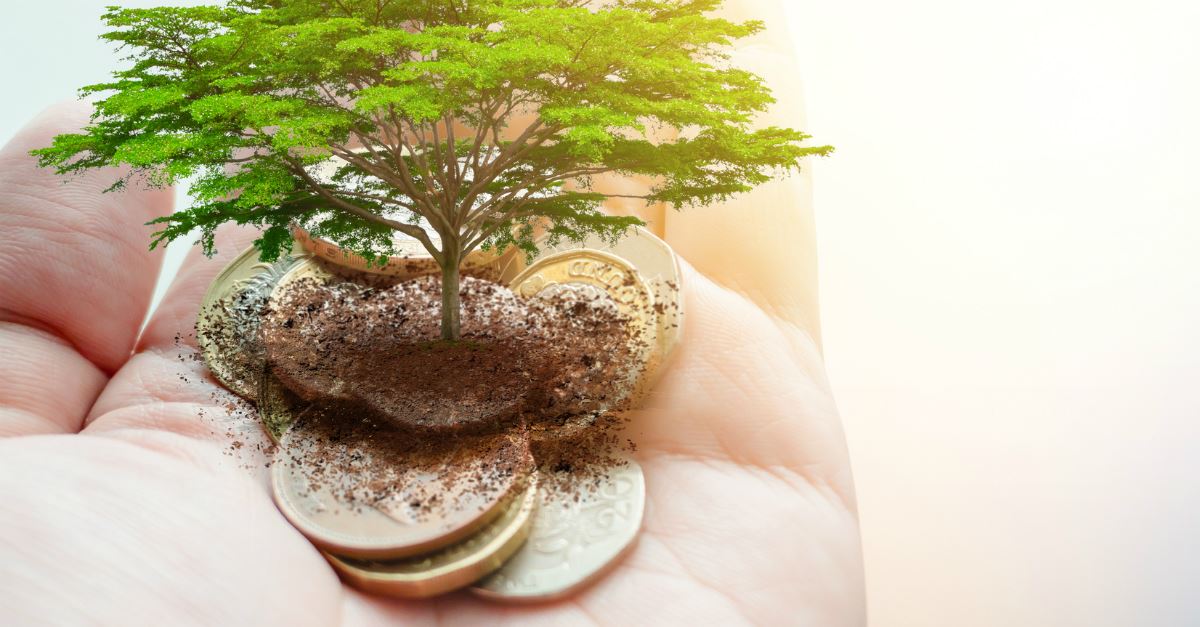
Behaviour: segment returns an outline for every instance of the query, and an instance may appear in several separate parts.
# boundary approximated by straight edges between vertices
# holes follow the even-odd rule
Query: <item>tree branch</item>
[[[311,190],[315,192],[338,208],[369,222],[381,225],[406,234],[417,239],[436,260],[440,264],[444,258],[442,252],[435,247],[425,230],[417,226],[404,223],[382,217],[352,203],[347,202],[331,192],[327,188],[311,177],[300,162],[293,158],[285,157],[285,162],[289,165],[289,169],[302,178]]]

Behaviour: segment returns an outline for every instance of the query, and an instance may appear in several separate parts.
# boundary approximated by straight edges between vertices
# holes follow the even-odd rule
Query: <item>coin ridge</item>
[[[528,477],[524,493],[512,497],[510,507],[497,519],[466,540],[432,553],[401,561],[433,561],[481,539],[485,540],[484,547],[453,560],[415,573],[380,572],[363,565],[357,565],[336,554],[326,551],[321,552],[342,578],[361,590],[371,593],[409,599],[426,598],[468,586],[498,569],[519,550],[528,537],[539,499],[538,475],[535,471]]]
[[[206,333],[206,329],[212,327],[214,318],[220,310],[214,306],[225,298],[233,296],[239,291],[233,287],[238,283],[243,283],[269,272],[279,264],[301,264],[310,256],[304,251],[297,252],[295,243],[292,249],[276,262],[250,261],[259,252],[254,246],[249,247],[224,266],[208,287],[201,301],[196,323],[196,339],[197,345],[208,369],[223,386],[246,399],[256,400],[259,386],[241,381],[231,374],[231,369],[222,363],[219,349]],[[241,270],[249,262],[251,269],[256,265],[263,265],[262,270],[235,281],[230,281],[230,276]],[[291,267],[281,277],[290,272]]]
[[[287,405],[287,401],[283,398],[286,389],[271,372],[269,363],[265,363],[260,376],[257,398],[257,413],[264,430],[275,445],[280,445],[284,436],[297,417]]]
[[[277,458],[287,454],[287,444],[285,440],[280,445],[270,469],[270,480],[273,499],[281,513],[299,532],[320,548],[358,559],[403,559],[439,550],[463,541],[504,515],[505,504],[538,472],[530,454],[527,458],[528,462],[521,467],[523,471],[508,490],[466,524],[424,542],[400,544],[381,541],[371,546],[368,538],[362,535],[356,535],[329,528],[304,516],[291,491],[286,488],[287,478],[282,475],[291,467]]]

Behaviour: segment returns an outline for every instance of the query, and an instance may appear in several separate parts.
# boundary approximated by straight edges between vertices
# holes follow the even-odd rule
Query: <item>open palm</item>
[[[231,230],[221,234],[216,258],[190,257],[148,326],[139,334],[162,258],[146,250],[149,218],[171,211],[171,191],[101,194],[112,173],[62,182],[36,166],[26,152],[83,123],[84,109],[72,106],[50,109],[0,151],[0,437],[0,490],[0,607],[11,624],[145,624],[350,625],[447,623],[760,624],[851,625],[863,624],[862,568],[851,478],[839,421],[823,373],[817,326],[811,216],[803,179],[773,183],[728,205],[668,214],[659,207],[625,209],[639,212],[684,258],[685,338],[632,427],[649,488],[646,519],[639,545],[611,574],[576,597],[546,605],[507,608],[460,593],[427,602],[396,602],[362,595],[344,587],[316,550],[276,512],[253,445],[229,455],[231,437],[252,444],[262,436],[257,424],[224,408],[232,400],[195,359],[190,335],[201,296],[222,265],[244,248],[254,233]],[[782,102],[776,114],[795,124],[794,65],[772,40],[764,39],[738,51],[738,64],[769,78]],[[755,11],[778,10],[775,2],[758,2]]]

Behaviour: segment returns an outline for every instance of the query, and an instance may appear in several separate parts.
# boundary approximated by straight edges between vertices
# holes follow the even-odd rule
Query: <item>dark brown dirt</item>
[[[623,436],[628,420],[614,413],[578,415],[547,420],[528,425],[519,421],[493,434],[461,434],[415,437],[410,429],[397,428],[391,421],[381,421],[349,403],[316,404],[303,412],[292,426],[282,451],[289,465],[301,472],[312,489],[332,489],[340,506],[356,511],[372,507],[389,514],[402,502],[404,518],[415,520],[447,519],[471,512],[510,490],[519,492],[531,468],[536,467],[543,490],[573,495],[576,500],[602,489],[637,447]]]
[[[499,284],[468,277],[462,279],[462,340],[451,344],[440,340],[440,283],[435,277],[424,277],[386,287],[369,287],[353,282],[320,283],[305,279],[288,286],[262,324],[266,352],[277,378],[307,401],[352,403],[397,426],[426,434],[494,431],[524,420],[536,422],[586,414],[608,408],[619,394],[620,381],[635,367],[638,339],[629,337],[629,324],[608,298],[567,290],[544,298],[520,299]]]
[[[310,486],[331,489],[340,504],[352,510],[376,508],[387,513],[402,509],[402,519],[417,521],[450,519],[479,508],[491,507],[512,490],[519,490],[534,466],[528,434],[520,423],[492,434],[416,437],[411,430],[398,428],[390,421],[381,421],[349,403],[323,403],[305,410],[291,427],[283,451],[291,468],[302,473]]]
[[[440,284],[434,276],[405,281],[346,271],[326,285],[310,280],[293,283],[272,308],[260,309],[259,339],[273,375],[297,394],[291,437],[307,441],[304,464],[310,485],[338,489],[347,505],[388,509],[399,499],[428,515],[447,515],[468,504],[444,489],[448,476],[435,481],[400,481],[397,477],[418,467],[453,469],[481,493],[500,488],[510,473],[527,469],[531,454],[546,488],[574,491],[577,497],[600,488],[635,447],[625,434],[628,421],[621,414],[630,373],[640,367],[642,338],[630,337],[630,326],[608,297],[594,291],[566,289],[525,300],[487,279],[463,277],[463,342],[448,344],[440,341]],[[231,454],[242,454],[242,437],[230,444]],[[283,455],[302,454],[289,448]]]

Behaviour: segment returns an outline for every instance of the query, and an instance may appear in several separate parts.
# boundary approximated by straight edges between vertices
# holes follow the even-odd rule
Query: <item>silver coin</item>
[[[539,244],[539,257],[570,250],[590,249],[605,252],[621,258],[633,265],[653,294],[657,318],[656,349],[643,377],[644,386],[648,387],[653,384],[666,359],[682,339],[684,308],[681,292],[681,272],[677,255],[668,244],[643,227],[634,227],[613,244],[595,235],[590,235],[581,242],[563,241],[554,246],[544,239]]]
[[[593,469],[579,475],[587,478],[578,482],[548,477],[542,482],[541,499],[529,538],[519,551],[496,572],[476,583],[470,590],[479,596],[505,602],[535,602],[560,598],[583,588],[607,572],[634,544],[639,533],[645,509],[645,487],[642,469],[631,459],[626,463],[603,469]]]
[[[196,325],[197,341],[208,368],[222,384],[244,398],[255,400],[258,396],[265,359],[265,351],[260,333],[261,313],[278,281],[296,266],[310,257],[296,245],[290,253],[273,263],[260,262],[258,249],[250,247],[226,266],[209,287],[202,302]]]

